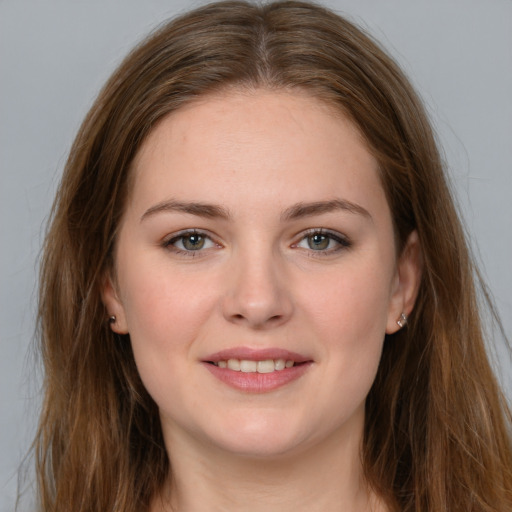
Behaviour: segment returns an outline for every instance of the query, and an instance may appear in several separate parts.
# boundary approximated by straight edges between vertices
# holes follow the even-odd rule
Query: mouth
[[[312,365],[314,361],[308,357],[290,351],[278,349],[262,349],[257,350],[246,348],[237,348],[221,351],[206,358],[202,362],[214,377],[231,387],[244,392],[259,393],[268,392],[284,386],[300,378]]]
[[[221,368],[226,368],[230,370],[245,373],[255,373],[264,374],[282,371],[289,368],[306,363],[307,362],[296,362],[290,359],[285,359],[281,358],[277,359],[273,359],[255,360],[230,358],[226,360],[220,360],[216,362],[212,361],[207,362]]]

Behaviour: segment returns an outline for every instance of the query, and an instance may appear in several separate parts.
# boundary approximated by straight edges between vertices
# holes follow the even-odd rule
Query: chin
[[[305,448],[307,444],[307,436],[291,421],[284,421],[282,414],[265,415],[260,412],[253,415],[246,415],[242,418],[232,418],[230,422],[215,426],[213,432],[210,428],[205,434],[210,443],[227,452],[241,457],[254,458],[277,458],[286,456]]]

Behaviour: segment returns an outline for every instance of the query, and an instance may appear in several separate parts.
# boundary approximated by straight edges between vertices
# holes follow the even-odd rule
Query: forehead
[[[181,199],[233,203],[242,206],[250,204],[263,206],[287,201],[306,201],[325,200],[339,192],[350,193],[360,202],[364,195],[382,195],[377,162],[367,148],[356,126],[339,111],[303,92],[257,90],[253,91],[231,91],[205,97],[182,108],[164,118],[153,130],[143,144],[134,161],[133,199],[138,202],[162,200],[177,196]]]

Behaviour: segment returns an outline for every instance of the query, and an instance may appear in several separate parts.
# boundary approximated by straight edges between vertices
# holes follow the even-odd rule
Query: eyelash
[[[325,256],[334,254],[352,247],[352,242],[345,235],[322,228],[313,228],[301,234],[299,242],[293,244],[293,247],[301,248],[297,245],[306,240],[310,237],[317,236],[327,237],[330,240],[334,241],[337,245],[336,247],[316,250],[309,248],[310,249],[305,249],[311,257]]]
[[[197,257],[201,253],[211,248],[210,247],[203,249],[202,247],[196,250],[179,249],[175,244],[181,240],[182,241],[187,238],[191,238],[193,235],[200,237],[206,241],[208,241],[218,247],[220,247],[220,244],[216,243],[208,233],[194,229],[185,230],[175,234],[170,237],[163,240],[162,245],[165,249],[172,251],[176,254],[188,257]]]
[[[301,237],[298,242],[291,245],[294,248],[307,250],[310,256],[315,257],[326,255],[330,255],[350,248],[353,244],[345,235],[322,228],[314,228],[301,233]],[[174,234],[170,237],[163,240],[162,245],[165,249],[169,250],[178,255],[182,255],[188,257],[196,257],[205,251],[213,247],[205,248],[201,247],[195,250],[191,249],[180,249],[175,244],[188,238],[189,239],[193,236],[201,237],[205,241],[211,243],[217,247],[221,247],[210,235],[202,231],[194,229],[190,229]],[[309,249],[299,247],[299,244],[314,236],[326,237],[334,242],[338,245],[333,248],[315,250],[310,247]]]

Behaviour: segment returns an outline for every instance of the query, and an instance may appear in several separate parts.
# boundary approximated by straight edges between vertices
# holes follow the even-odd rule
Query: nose
[[[244,325],[253,329],[265,329],[279,326],[287,322],[292,315],[293,305],[290,289],[290,283],[278,257],[271,254],[265,255],[259,254],[244,255],[240,254],[229,270],[228,285],[223,301],[223,312],[225,319],[232,323]]]

